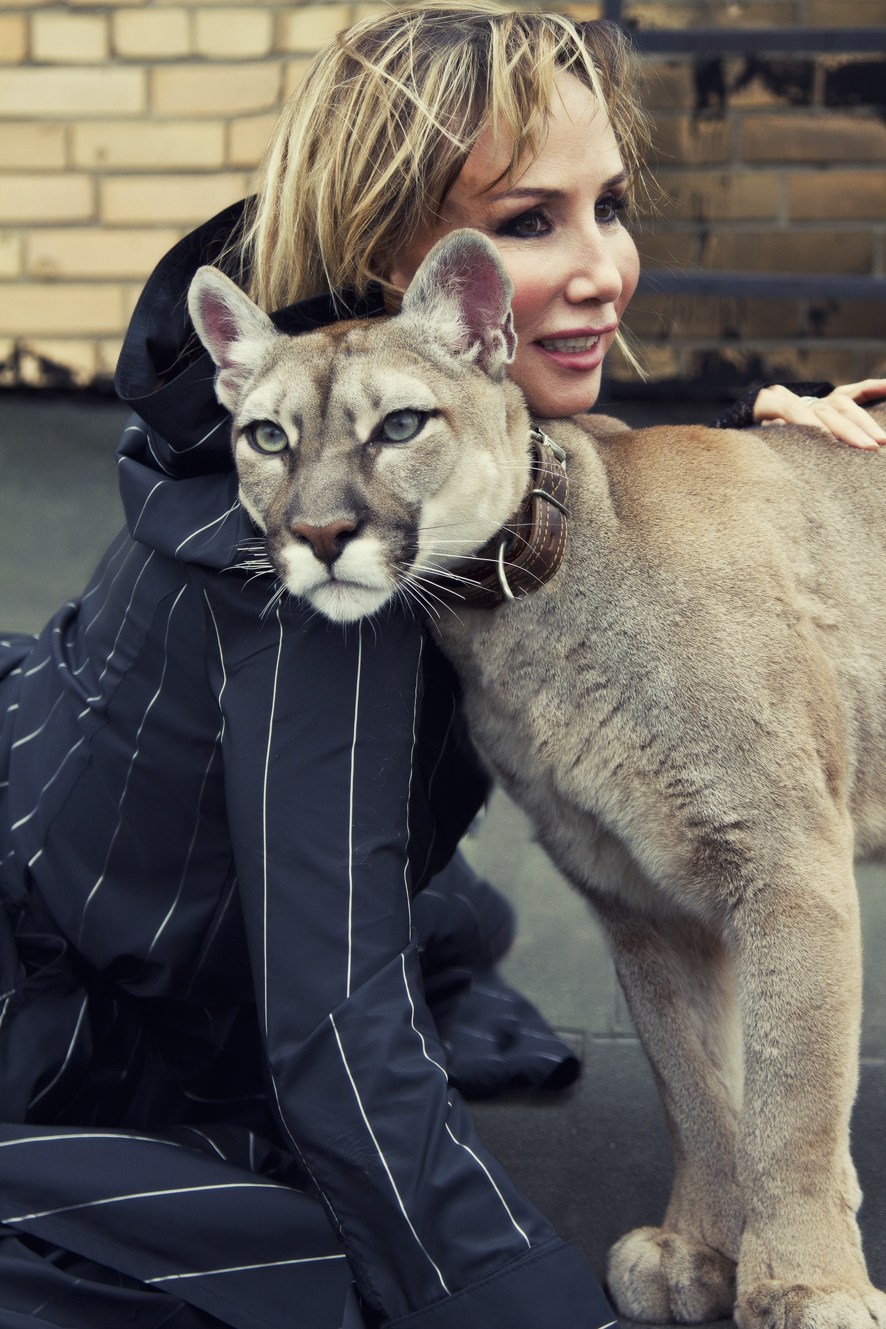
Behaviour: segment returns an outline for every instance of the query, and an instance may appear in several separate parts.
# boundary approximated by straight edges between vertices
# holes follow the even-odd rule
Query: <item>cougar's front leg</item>
[[[742,1093],[742,1049],[732,958],[720,936],[689,917],[672,914],[649,918],[609,900],[597,902],[597,911],[610,940],[616,966],[638,1032],[657,1078],[674,1147],[675,1175],[671,1198],[661,1227],[645,1227],[625,1235],[609,1253],[609,1285],[620,1313],[644,1323],[699,1323],[731,1315],[735,1297],[735,1270],[744,1216],[735,1170],[735,1134]]]
[[[861,963],[857,902],[848,852],[840,856],[816,845],[817,861],[780,871],[776,880],[746,891],[731,917],[745,1051],[745,1095],[736,1146],[737,1171],[744,1198],[745,1224],[740,1247],[736,1320],[742,1329],[867,1329],[886,1325],[886,1297],[868,1281],[855,1215],[861,1197],[849,1152],[848,1127],[857,1084],[857,1053],[860,1023]]]

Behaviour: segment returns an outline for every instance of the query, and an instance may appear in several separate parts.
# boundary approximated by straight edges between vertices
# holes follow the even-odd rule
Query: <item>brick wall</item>
[[[146,276],[166,250],[197,223],[245,195],[278,110],[297,81],[310,55],[355,18],[351,5],[259,6],[135,2],[47,4],[20,0],[0,14],[0,384],[90,385],[110,379],[130,313]]]
[[[0,7],[0,385],[90,385],[109,381],[132,306],[151,267],[172,243],[199,222],[246,193],[277,110],[296,83],[310,55],[366,8],[342,4],[248,5],[152,0],[69,0],[66,4],[22,0]],[[883,57],[770,61],[650,59],[646,67],[647,100],[657,123],[656,165],[664,192],[655,221],[644,219],[638,238],[645,260],[652,265],[883,274],[886,237],[886,65]],[[886,366],[886,312],[872,304],[641,297],[629,318],[655,378],[746,377],[775,368],[806,376],[853,377]],[[778,0],[629,3],[625,15],[641,27],[755,23],[886,23],[886,0]],[[599,4],[565,6],[578,17],[598,17]]]
[[[752,57],[649,57],[644,65],[646,101],[655,121],[655,173],[660,189],[655,218],[645,218],[637,239],[646,266],[886,277],[886,51],[865,55],[763,54]],[[654,379],[690,381],[697,390],[728,391],[761,376],[854,380],[871,374],[886,375],[886,306],[872,301],[799,300],[656,296],[645,293],[637,295],[626,320],[641,342]],[[627,2],[624,15],[642,27],[886,24],[886,0],[771,0],[635,3]],[[615,377],[635,378],[623,363],[615,362]]]

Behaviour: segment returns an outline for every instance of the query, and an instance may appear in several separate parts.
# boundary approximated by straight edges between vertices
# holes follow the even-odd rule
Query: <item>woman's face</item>
[[[514,284],[513,315],[519,344],[508,376],[520,386],[532,411],[542,417],[558,417],[584,412],[597,400],[602,362],[638,280],[639,262],[635,245],[620,221],[627,185],[623,164],[610,122],[591,93],[575,76],[562,72],[540,151],[509,183],[507,177],[485,192],[510,162],[509,141],[495,142],[491,127],[482,134],[445,201],[440,224],[419,236],[391,269],[390,280],[405,290],[433,243],[452,230],[470,226],[492,239]]]

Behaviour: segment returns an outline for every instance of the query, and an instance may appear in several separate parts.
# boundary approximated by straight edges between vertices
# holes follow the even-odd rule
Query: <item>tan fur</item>
[[[430,621],[462,678],[471,727],[479,750],[513,798],[528,812],[553,860],[594,907],[607,934],[638,1031],[655,1070],[675,1147],[675,1185],[663,1224],[628,1233],[610,1253],[609,1287],[621,1313],[641,1322],[700,1322],[735,1312],[740,1329],[885,1329],[886,1298],[868,1282],[855,1216],[860,1196],[847,1141],[856,1082],[862,964],[852,858],[886,850],[886,591],[886,458],[829,445],[818,431],[782,427],[740,433],[687,427],[615,432],[586,418],[544,424],[567,453],[571,512],[566,558],[556,577],[534,595],[496,610],[444,610]],[[236,444],[245,496],[261,507],[274,562],[291,590],[324,607],[308,576],[337,580],[289,531],[294,520],[362,522],[349,543],[352,575],[374,569],[386,598],[409,591],[416,565],[440,567],[481,544],[513,510],[528,478],[528,421],[518,390],[468,355],[444,349],[420,318],[276,341],[236,401],[235,440],[255,416],[277,420],[297,439],[265,488],[249,475],[260,463]],[[415,378],[439,411],[409,445],[375,446],[367,433],[399,400]],[[358,618],[363,601],[346,587],[346,567],[335,590],[338,618]]]

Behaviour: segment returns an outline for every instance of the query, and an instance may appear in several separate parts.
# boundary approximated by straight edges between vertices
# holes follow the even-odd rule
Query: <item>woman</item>
[[[601,363],[636,280],[636,253],[618,218],[639,161],[639,126],[614,38],[596,24],[581,32],[556,15],[510,15],[485,5],[398,11],[365,21],[319,58],[270,146],[256,207],[230,209],[175,247],[147,283],[121,357],[117,390],[137,410],[118,451],[127,522],[81,600],[62,609],[40,638],[5,642],[3,764],[0,1068],[6,1124],[0,1131],[0,1326],[284,1326],[311,1329],[387,1325],[441,1329],[595,1329],[613,1319],[588,1267],[516,1189],[483,1147],[448,1080],[441,1038],[465,948],[450,920],[455,899],[476,889],[462,867],[448,868],[411,912],[410,895],[447,864],[485,789],[460,733],[455,682],[414,621],[396,610],[343,635],[250,574],[255,532],[238,502],[223,416],[212,391],[212,368],[187,326],[183,298],[194,270],[208,260],[233,266],[281,328],[294,333],[345,317],[383,314],[441,231],[469,223],[494,235],[517,286],[517,380],[540,415],[586,410],[595,402]],[[786,395],[781,419],[823,409],[843,416],[850,441],[876,446],[876,436],[848,394],[818,409]],[[487,899],[485,963],[500,953],[507,921]],[[414,921],[437,1017],[425,1005]]]

